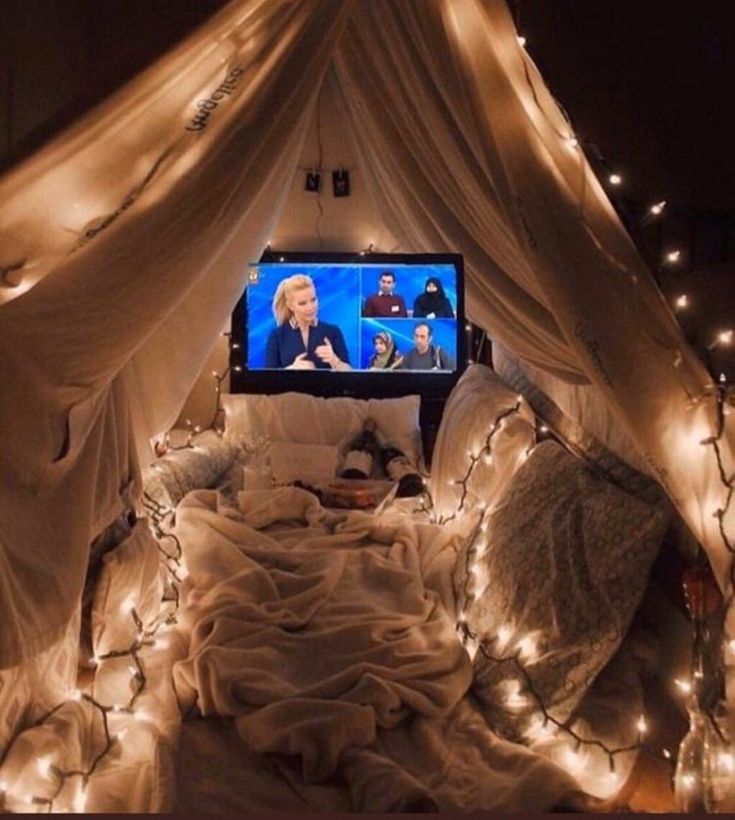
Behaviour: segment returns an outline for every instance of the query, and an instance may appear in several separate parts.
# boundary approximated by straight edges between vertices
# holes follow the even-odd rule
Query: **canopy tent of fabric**
[[[0,669],[15,666],[59,640],[77,614],[91,539],[124,509],[126,494],[135,493],[139,462],[150,459],[150,441],[173,424],[242,288],[245,264],[260,255],[279,220],[323,82],[328,78],[345,109],[362,175],[386,226],[405,251],[459,251],[466,261],[468,317],[522,360],[568,383],[591,385],[632,440],[704,548],[729,596],[735,521],[732,486],[735,433],[733,415],[723,415],[717,388],[691,350],[584,157],[573,132],[519,42],[506,4],[498,0],[234,0],[180,46],[62,136],[0,180],[0,330],[1,528]]]

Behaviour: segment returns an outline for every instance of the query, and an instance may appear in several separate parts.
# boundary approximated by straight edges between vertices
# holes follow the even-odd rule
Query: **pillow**
[[[587,467],[554,441],[546,441],[537,446],[517,472],[504,497],[488,517],[487,546],[477,560],[472,578],[467,579],[468,543],[458,558],[454,580],[460,608],[464,608],[469,628],[478,637],[485,636],[484,647],[494,657],[509,657],[519,653],[526,675],[548,710],[558,721],[568,718],[598,673],[620,645],[643,595],[651,565],[667,524],[667,512],[649,505],[592,474]],[[523,677],[513,662],[492,660],[479,650],[474,657],[474,688],[490,725],[510,738],[519,739],[540,713]],[[486,586],[472,591],[473,578]]]
[[[301,444],[339,445],[346,446],[362,429],[368,417],[372,417],[381,436],[404,452],[417,465],[421,456],[421,441],[419,423],[420,397],[416,395],[390,399],[371,399],[367,401],[341,397],[326,398],[293,392],[271,395],[227,394],[221,397],[225,413],[225,438],[240,445],[251,446],[256,439],[263,437],[271,442],[291,442]]]
[[[484,365],[475,364],[468,368],[450,393],[442,417],[434,449],[430,485],[435,513],[444,518],[457,511],[463,488],[456,483],[466,475],[470,462],[469,452],[479,453],[499,416],[514,407],[520,401],[519,411],[508,416],[491,439],[492,457],[489,463],[483,458],[476,464],[469,482],[464,509],[469,510],[481,501],[490,506],[497,502],[534,441],[534,415],[526,401],[503,383],[491,369]]]
[[[192,442],[194,446],[176,450],[170,450],[155,461],[143,471],[143,489],[146,494],[159,503],[175,507],[190,490],[208,488],[214,486],[222,475],[229,469],[235,459],[237,448],[230,442],[210,429],[194,437]]]

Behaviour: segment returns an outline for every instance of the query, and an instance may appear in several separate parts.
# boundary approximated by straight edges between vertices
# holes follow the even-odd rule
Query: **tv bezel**
[[[335,371],[329,370],[307,371],[280,369],[247,369],[248,352],[247,323],[247,283],[231,317],[230,389],[231,393],[273,394],[292,391],[327,397],[344,396],[359,398],[382,398],[416,394],[429,399],[446,397],[466,367],[469,335],[464,312],[464,271],[463,258],[460,254],[438,253],[358,253],[277,251],[272,249],[264,252],[259,263],[350,264],[421,265],[452,264],[456,272],[456,367],[454,371],[390,371],[370,370]]]

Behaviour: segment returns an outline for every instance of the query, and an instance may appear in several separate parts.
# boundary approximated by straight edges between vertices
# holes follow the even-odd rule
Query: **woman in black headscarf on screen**
[[[419,295],[414,302],[413,313],[413,318],[454,318],[455,315],[449,300],[445,294],[442,283],[438,277],[429,277],[426,282],[424,292]]]

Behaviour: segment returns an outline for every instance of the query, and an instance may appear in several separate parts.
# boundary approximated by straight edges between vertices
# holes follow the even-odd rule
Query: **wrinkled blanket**
[[[213,490],[189,493],[177,510],[177,531],[190,574],[184,612],[192,637],[188,658],[174,666],[174,683],[184,707],[204,715],[233,716],[240,737],[255,752],[278,753],[298,762],[305,783],[320,783],[336,776],[348,784],[356,809],[425,811],[437,808],[428,790],[385,752],[384,730],[415,724],[418,718],[443,723],[465,695],[471,681],[471,664],[457,637],[442,581],[451,576],[452,540],[460,536],[445,528],[414,522],[408,515],[325,511],[314,496],[298,488],[244,492],[238,496],[239,509],[227,508]],[[551,790],[558,794],[569,784],[565,781]]]

